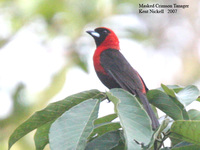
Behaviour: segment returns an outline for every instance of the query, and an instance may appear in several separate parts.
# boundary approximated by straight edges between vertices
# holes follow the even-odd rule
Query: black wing
[[[132,67],[121,53],[120,51],[113,49],[109,49],[102,52],[100,58],[101,65],[102,65],[106,73],[114,79],[123,89],[127,90],[133,94],[137,94],[137,91],[145,92],[147,89],[146,85],[145,84],[140,76],[136,70],[132,68]]]
[[[112,49],[108,49],[108,50],[102,52],[100,58],[101,64],[103,67],[106,73],[117,82],[120,86],[122,88],[138,96],[143,104],[144,107],[151,119],[153,129],[156,129],[159,125],[159,123],[147,99],[145,94],[147,89],[145,84],[140,76],[136,70],[132,68],[125,58],[120,52],[120,51]]]

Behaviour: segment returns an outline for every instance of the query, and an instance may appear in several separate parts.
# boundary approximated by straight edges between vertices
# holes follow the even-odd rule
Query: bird
[[[133,68],[122,54],[120,51],[119,40],[117,36],[114,32],[114,31],[106,27],[99,27],[93,30],[87,31],[85,31],[93,37],[96,45],[96,49],[93,56],[93,62],[96,73],[101,82],[109,89],[116,88],[121,88],[127,91],[136,96],[140,99],[142,103],[144,108],[149,116],[151,120],[153,130],[157,129],[159,127],[159,123],[152,109],[146,96],[148,89],[142,78],[137,71]]]

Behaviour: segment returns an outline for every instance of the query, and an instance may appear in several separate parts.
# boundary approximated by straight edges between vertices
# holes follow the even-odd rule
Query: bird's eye
[[[108,34],[108,31],[106,30],[103,31],[104,34]]]

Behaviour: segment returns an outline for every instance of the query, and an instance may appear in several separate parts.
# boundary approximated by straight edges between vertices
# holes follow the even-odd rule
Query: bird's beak
[[[91,36],[95,38],[99,38],[100,36],[101,35],[97,32],[93,31],[86,31],[87,33],[91,35]]]

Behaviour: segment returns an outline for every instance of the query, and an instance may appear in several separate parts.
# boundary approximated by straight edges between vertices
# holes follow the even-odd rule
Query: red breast
[[[95,33],[97,37],[99,33],[100,36],[100,40],[103,40],[101,41],[100,42],[101,43],[97,43],[98,41],[95,40],[97,47],[93,56],[93,60],[95,69],[96,71],[101,72],[105,74],[106,74],[103,68],[100,63],[100,58],[101,52],[102,52],[108,49],[113,49],[120,50],[118,37],[116,35],[111,29],[104,27],[99,27],[101,28],[96,28],[94,32],[94,34],[90,34],[95,38]],[[100,34],[103,34],[104,32],[108,32],[107,35],[104,36]],[[102,31],[103,30],[105,31]],[[98,38],[99,40],[99,37]]]

